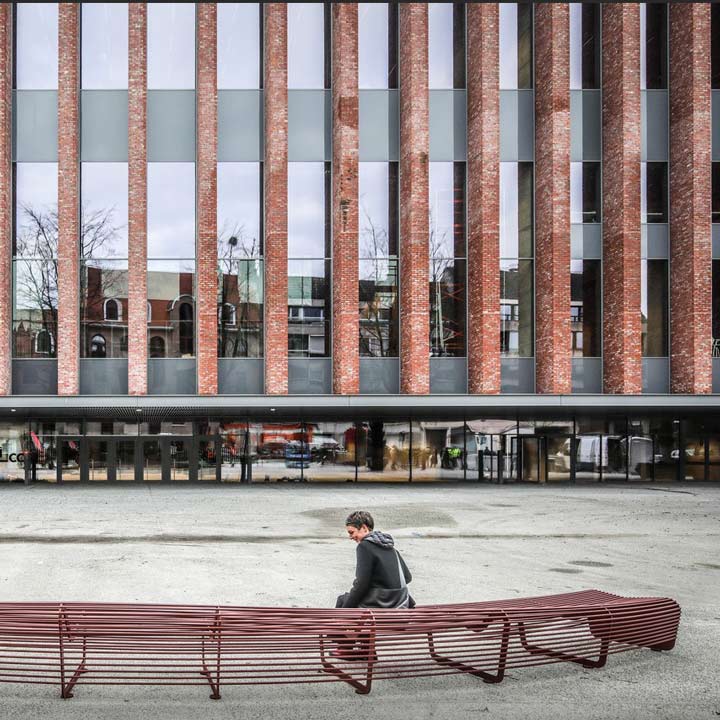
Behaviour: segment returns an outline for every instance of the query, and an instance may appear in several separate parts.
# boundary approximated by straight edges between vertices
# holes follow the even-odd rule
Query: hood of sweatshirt
[[[391,549],[394,545],[394,541],[391,535],[377,530],[374,530],[365,537],[364,540],[377,545],[385,549]]]

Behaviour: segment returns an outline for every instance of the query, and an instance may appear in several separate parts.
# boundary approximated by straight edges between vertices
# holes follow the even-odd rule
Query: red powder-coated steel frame
[[[669,598],[627,598],[595,590],[572,593],[523,599],[418,607],[412,610],[267,608],[91,603],[0,603],[0,682],[59,684],[62,698],[71,698],[75,684],[151,685],[209,684],[212,699],[219,699],[221,686],[237,685],[345,681],[361,694],[369,693],[373,680],[465,672],[490,683],[501,682],[507,669],[569,660],[589,669],[603,667],[609,654],[641,647],[669,651],[675,644],[680,615],[679,605]]]

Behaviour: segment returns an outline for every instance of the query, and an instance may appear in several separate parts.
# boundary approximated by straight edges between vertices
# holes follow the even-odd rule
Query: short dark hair
[[[348,526],[352,526],[358,529],[365,525],[372,531],[374,527],[374,520],[370,513],[366,511],[354,511],[346,518],[345,525]]]

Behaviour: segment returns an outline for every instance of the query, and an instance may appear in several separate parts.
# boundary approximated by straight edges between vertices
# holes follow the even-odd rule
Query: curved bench
[[[676,602],[667,598],[627,598],[595,590],[574,593],[500,601],[418,607],[412,610],[329,609],[296,609],[92,603],[0,603],[0,682],[59,684],[62,698],[70,698],[75,684],[208,684],[216,700],[223,685],[345,681],[359,693],[369,693],[373,680],[465,672],[492,683],[501,682],[507,669],[569,660],[589,669],[603,667],[609,654],[641,647],[667,651],[674,646],[681,611]]]

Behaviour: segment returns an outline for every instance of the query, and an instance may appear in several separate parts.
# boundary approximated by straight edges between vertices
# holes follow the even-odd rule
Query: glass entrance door
[[[88,480],[92,482],[97,481],[106,481],[110,479],[109,473],[110,465],[115,463],[110,463],[110,449],[112,444],[110,440],[95,438],[87,438],[88,453],[87,468]]]
[[[57,478],[57,482],[76,482],[81,480],[81,455],[80,451],[81,439],[79,438],[58,438]]]
[[[547,467],[545,447],[545,438],[541,437],[527,436],[521,436],[520,440],[521,444],[522,480],[528,482],[545,483],[547,479]]]
[[[142,464],[143,472],[142,479],[147,482],[151,481],[153,482],[167,480],[163,475],[163,468],[161,444],[160,439],[149,439],[145,438],[140,440],[142,451]]]

